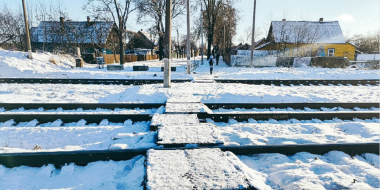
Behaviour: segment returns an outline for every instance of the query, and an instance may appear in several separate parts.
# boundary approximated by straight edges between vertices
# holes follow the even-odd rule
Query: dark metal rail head
[[[123,150],[98,150],[76,151],[47,152],[27,153],[6,153],[0,154],[0,164],[6,167],[10,168],[22,166],[36,167],[40,167],[45,165],[52,164],[57,168],[59,168],[66,164],[73,163],[79,166],[84,166],[91,162],[112,160],[116,161],[127,160],[139,155],[146,155],[147,149],[127,149]],[[332,151],[341,151],[351,156],[359,155],[365,153],[371,153],[379,155],[379,143],[351,143],[347,144],[312,144],[290,145],[265,145],[241,146],[197,147],[200,148],[219,148],[223,151],[230,151],[237,155],[247,155],[267,153],[277,153],[287,155],[293,155],[299,152],[309,152],[309,153],[322,155]],[[161,149],[157,148],[157,150],[194,149],[198,148],[169,148]]]

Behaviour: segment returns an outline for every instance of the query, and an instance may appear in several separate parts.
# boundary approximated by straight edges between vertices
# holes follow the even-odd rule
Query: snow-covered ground
[[[86,166],[78,166],[73,164],[65,165],[60,169],[56,169],[53,165],[49,165],[38,168],[27,167],[23,166],[11,169],[5,167],[0,164],[0,185],[1,189],[118,189],[116,190],[129,189],[134,190],[143,189],[142,183],[143,184],[145,173],[144,165],[145,157],[141,156],[138,156],[134,158],[126,161],[101,161],[90,163]]]
[[[163,88],[163,84],[155,84],[136,86],[108,85],[56,84],[0,84],[0,102],[17,103],[138,103],[164,103],[169,99],[174,102],[179,97],[190,97],[191,102],[218,103],[321,102],[380,102],[380,86],[276,86],[189,82],[174,84],[169,88]],[[358,155],[352,158],[341,152],[331,152],[325,155],[315,155],[303,152],[292,156],[277,154],[263,154],[248,156],[239,156],[240,160],[245,164],[243,170],[264,189],[352,189],[379,188],[380,177],[379,156],[371,154]],[[156,147],[157,132],[149,132],[150,122],[137,122],[111,123],[104,120],[99,124],[86,125],[84,120],[63,125],[61,120],[50,123],[39,124],[33,121],[13,125],[12,121],[0,123],[0,153],[83,150],[127,149]],[[301,121],[295,120],[258,122],[252,119],[247,122],[237,122],[231,119],[229,123],[214,123],[227,146],[283,144],[377,142],[380,138],[379,119],[367,120],[343,121],[339,120],[327,121],[314,120],[310,121]],[[95,162],[83,167],[70,164],[58,170],[51,165],[38,168],[20,167],[9,169],[0,165],[0,188],[10,189],[142,189],[141,185],[144,179],[144,167],[145,157],[140,156],[127,161],[113,162]],[[26,59],[26,53],[0,50],[0,78],[16,77],[69,78],[161,79],[163,75],[160,68],[164,63],[157,61],[126,63],[124,71],[108,71],[104,69],[97,69],[95,65],[85,64],[85,68],[74,68],[73,58],[69,56],[59,56],[46,53],[36,53],[33,60]],[[177,71],[172,73],[172,78],[208,79],[217,78],[254,79],[379,79],[379,70],[333,69],[306,67],[302,68],[229,68],[222,62],[214,68],[214,75],[209,75],[209,68],[206,62],[195,70],[196,74],[186,75],[185,70],[186,59],[174,59],[171,64],[177,67]],[[27,110],[21,109],[9,111],[0,108],[0,114],[51,113],[64,114],[91,113],[87,110],[42,110]],[[151,114],[163,111],[163,109],[140,110],[136,109],[102,110],[93,110],[98,113],[136,113]],[[229,110],[218,109],[214,112],[291,111],[299,112],[303,110],[245,110],[241,109]],[[146,72],[133,72],[132,65],[149,65],[150,69]],[[349,111],[336,108],[322,111]],[[49,62],[54,59],[56,64]]]
[[[229,123],[215,123],[224,139],[225,146],[262,145],[287,144],[311,144],[309,143],[320,144],[347,143],[355,143],[380,142],[380,125],[378,119],[371,120],[351,121],[345,121],[337,120],[324,122],[315,120],[313,121],[300,121],[293,119],[290,121],[280,121],[272,120],[260,123],[252,119],[250,119],[248,123],[244,122],[239,123],[231,119]]]
[[[73,57],[61,55],[59,56],[48,53],[33,53],[33,61],[26,59],[27,53],[23,52],[17,52],[4,50],[0,50],[0,78],[16,77],[31,78],[101,78],[126,79],[163,79],[163,73],[161,69],[163,62],[157,60],[141,62],[126,63],[124,71],[108,71],[106,69],[99,69],[93,64],[85,64],[83,68],[71,68],[76,65]],[[227,67],[224,62],[220,62],[219,65],[214,67],[214,76],[218,76],[218,78],[258,79],[379,79],[378,70],[337,69],[321,68],[308,67],[300,68],[279,68],[275,67],[263,68],[249,68]],[[196,74],[186,75],[185,72],[186,59],[172,59],[172,66],[177,67],[177,71],[172,73],[172,79],[200,77],[209,73],[209,68],[206,60],[198,69],[195,70]],[[149,65],[149,71],[133,72],[133,65]],[[55,60],[56,64],[52,64],[51,60]],[[198,56],[196,60],[201,59]],[[154,74],[158,75],[155,78]]]
[[[149,122],[141,122],[133,123],[128,119],[124,124],[120,123],[108,123],[97,125],[84,125],[76,126],[81,122],[75,123],[69,123],[61,127],[54,126],[56,122],[39,125],[31,127],[24,127],[22,122],[18,126],[12,127],[0,127],[0,153],[23,152],[58,151],[89,150],[123,149],[147,148],[156,147],[155,140],[156,132],[149,131]],[[36,147],[40,147],[41,149],[36,149]]]
[[[116,103],[120,102],[127,103],[131,102],[140,103],[165,103],[169,97],[181,95],[192,95],[201,97],[202,102],[207,103],[253,103],[276,102],[287,102],[291,103],[296,102],[380,102],[380,90],[379,86],[306,86],[302,87],[298,86],[259,86],[243,84],[211,83],[173,83],[171,88],[163,88],[163,84],[154,84],[138,86],[108,85],[59,84],[0,84],[0,102],[15,102],[36,103],[40,102],[51,103],[61,103],[65,102],[78,103]]]
[[[301,189],[316,190],[355,189],[368,189],[379,188],[380,175],[379,160],[379,155],[371,154],[365,154],[352,157],[342,152],[332,151],[324,155],[316,155],[304,152],[296,154],[292,156],[287,156],[280,154],[260,154],[249,156],[239,156],[240,160],[248,166],[246,170],[249,175],[263,183],[271,187],[261,189],[273,189],[290,190]]]

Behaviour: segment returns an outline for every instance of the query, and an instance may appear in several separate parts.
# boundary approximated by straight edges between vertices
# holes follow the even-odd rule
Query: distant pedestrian
[[[216,64],[218,67],[219,57],[220,59],[220,54],[218,52],[216,55]]]
[[[211,54],[210,57],[209,61],[210,71],[210,76],[212,74],[214,62],[213,60],[213,56]]]

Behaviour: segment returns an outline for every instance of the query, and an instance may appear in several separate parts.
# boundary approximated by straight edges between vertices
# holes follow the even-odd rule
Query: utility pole
[[[204,50],[203,49],[204,45],[203,47],[203,11],[202,4],[203,4],[201,1],[201,44],[202,42],[201,47],[201,65],[203,65],[203,54]]]
[[[190,51],[190,0],[187,0],[187,74],[190,74],[191,72],[191,68]]]
[[[224,33],[224,37],[223,50],[223,61],[225,61],[225,50],[226,52],[225,43],[225,24],[224,22],[224,27],[223,31]],[[219,48],[218,47],[218,49],[219,49]]]
[[[255,27],[255,22],[256,6],[256,0],[254,0],[254,5],[253,20],[252,35],[251,50],[251,62],[250,67],[253,67],[254,59],[254,43]]]
[[[180,51],[179,48],[180,50],[179,44],[179,34],[178,25],[176,26],[177,36],[177,47],[179,47],[175,49],[177,49],[177,58],[178,60]]]
[[[170,88],[171,84],[171,66],[170,62],[171,56],[171,21],[172,13],[171,9],[172,5],[172,1],[171,0],[167,0],[166,3],[166,9],[165,28],[165,35],[166,49],[164,61],[164,87],[166,88]]]
[[[25,23],[26,33],[26,37],[28,52],[28,58],[31,59],[32,59],[32,55],[31,44],[30,39],[29,26],[27,18],[26,8],[25,4],[25,0],[22,0],[23,6],[24,17]]]

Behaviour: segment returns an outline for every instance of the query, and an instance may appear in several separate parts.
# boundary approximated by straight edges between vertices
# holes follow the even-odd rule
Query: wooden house
[[[87,21],[74,21],[66,20],[62,17],[60,17],[60,21],[42,21],[37,28],[31,28],[31,35],[32,49],[37,50],[47,51],[54,52],[52,51],[76,52],[76,48],[80,47],[82,51],[86,49],[100,49],[104,48],[109,49],[114,51],[118,51],[119,42],[114,22],[94,21],[90,21],[90,18],[88,16]]]
[[[279,55],[287,57],[316,57],[320,56],[341,57],[346,57],[350,60],[354,60],[355,52],[355,46],[349,43],[347,43],[344,37],[338,21],[325,22],[322,17],[319,22],[307,21],[287,21],[284,19],[281,21],[272,21],[270,27],[265,43],[259,45],[254,49],[261,50],[275,50],[279,52]]]
[[[137,32],[128,31],[127,34],[129,40],[127,44],[127,49],[131,50],[138,49],[153,49],[156,47],[154,39],[149,33],[142,30],[141,30]]]

